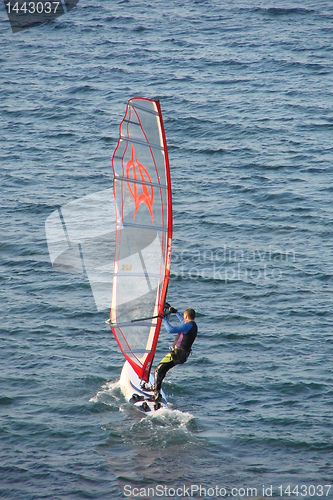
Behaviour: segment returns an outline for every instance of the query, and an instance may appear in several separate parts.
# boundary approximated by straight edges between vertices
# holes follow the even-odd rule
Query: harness
[[[192,351],[192,349],[191,348],[187,350],[181,348],[170,346],[169,348],[171,357],[176,364],[182,364],[186,362]]]

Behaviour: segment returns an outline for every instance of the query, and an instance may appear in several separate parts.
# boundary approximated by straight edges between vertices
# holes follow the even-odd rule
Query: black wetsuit
[[[160,362],[155,371],[155,382],[154,393],[155,399],[159,398],[162,382],[167,372],[173,367],[178,364],[182,364],[186,362],[191,351],[192,345],[197,335],[198,328],[194,320],[186,323],[184,322],[183,315],[177,312],[177,318],[181,321],[181,325],[175,326],[171,325],[165,317],[163,320],[163,324],[169,333],[178,333],[175,339],[171,350]]]

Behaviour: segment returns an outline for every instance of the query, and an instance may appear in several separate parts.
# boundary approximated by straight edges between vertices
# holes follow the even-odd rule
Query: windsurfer
[[[179,313],[176,309],[167,304],[166,305],[170,313],[175,313],[181,323],[180,325],[174,326],[170,323],[166,317],[163,318],[163,325],[169,333],[177,334],[169,353],[161,360],[155,370],[154,398],[155,404],[155,409],[159,409],[161,405],[161,395],[160,393],[162,382],[168,371],[178,364],[184,364],[187,360],[191,351],[192,345],[197,335],[198,328],[195,319],[195,311],[189,308],[185,310],[183,314]]]

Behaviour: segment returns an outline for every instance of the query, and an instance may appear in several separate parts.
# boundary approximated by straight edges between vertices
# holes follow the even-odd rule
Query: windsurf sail
[[[134,98],[128,101],[125,114],[119,129],[119,140],[112,159],[114,177],[113,184],[116,209],[116,230],[115,257],[110,318],[110,326],[124,356],[142,380],[148,381],[159,335],[170,272],[170,267],[172,232],[172,203],[170,173],[166,140],[159,101],[142,98]]]

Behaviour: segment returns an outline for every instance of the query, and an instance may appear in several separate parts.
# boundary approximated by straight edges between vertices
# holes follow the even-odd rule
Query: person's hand
[[[172,313],[177,313],[177,309],[174,308],[170,306],[169,308],[169,312]]]

